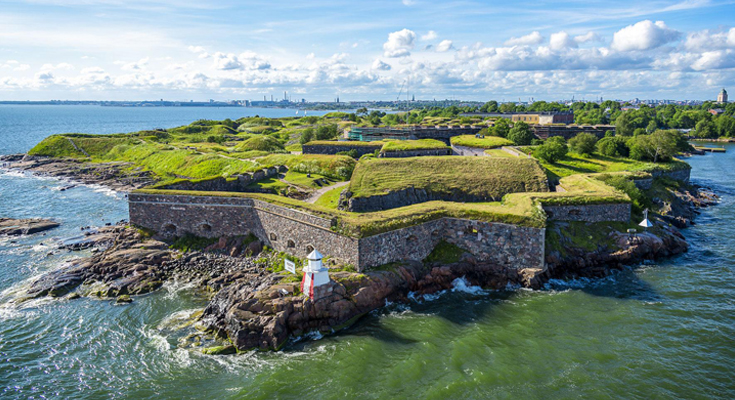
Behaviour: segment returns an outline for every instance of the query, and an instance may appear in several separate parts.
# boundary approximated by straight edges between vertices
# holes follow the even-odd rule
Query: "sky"
[[[0,100],[164,100],[187,101],[283,98],[285,90],[293,100],[322,101],[393,100],[408,93],[418,99],[444,99],[513,101],[574,99],[714,99],[723,87],[735,89],[735,1],[699,0],[669,1],[467,1],[397,0],[339,1],[311,0],[290,1],[118,0],[0,0]]]

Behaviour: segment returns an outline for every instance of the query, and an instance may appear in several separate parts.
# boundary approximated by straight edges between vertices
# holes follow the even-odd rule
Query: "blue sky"
[[[0,100],[92,99],[133,100],[144,99],[197,100],[262,99],[264,95],[281,98],[285,90],[295,99],[331,100],[339,95],[342,100],[393,99],[407,80],[410,92],[420,99],[443,98],[487,100],[587,98],[625,98],[712,99],[722,87],[735,87],[735,2],[708,0],[627,2],[615,1],[528,2],[401,0],[360,1],[303,1],[87,0],[0,1]]]

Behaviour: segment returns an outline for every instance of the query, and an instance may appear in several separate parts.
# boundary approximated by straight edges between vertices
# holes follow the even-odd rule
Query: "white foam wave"
[[[487,290],[483,289],[479,286],[471,285],[468,280],[464,277],[456,278],[452,283],[453,289],[452,287],[451,291],[456,292],[461,292],[475,295],[486,294],[489,292]]]

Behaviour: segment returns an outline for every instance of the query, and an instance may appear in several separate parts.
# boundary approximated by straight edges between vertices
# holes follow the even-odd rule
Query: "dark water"
[[[735,231],[733,227],[735,206],[735,145],[727,153],[692,158],[694,180],[717,190],[722,196],[722,205],[706,210],[685,234],[693,246],[688,254],[653,265],[638,266],[601,281],[556,282],[546,291],[487,292],[458,283],[456,290],[410,305],[392,305],[363,319],[350,329],[319,340],[307,337],[279,353],[256,353],[216,357],[177,347],[178,338],[189,332],[173,329],[189,313],[204,306],[205,300],[176,283],[122,307],[103,300],[36,301],[19,306],[10,302],[29,279],[81,254],[69,253],[47,257],[49,237],[76,235],[80,226],[113,222],[126,217],[125,199],[98,188],[82,187],[59,193],[60,182],[0,173],[0,215],[54,217],[63,221],[62,227],[45,235],[0,241],[0,398],[160,399],[165,398],[226,398],[249,399],[294,398],[384,398],[617,399],[735,399]],[[198,118],[240,117],[244,109],[115,109],[51,107],[0,108],[0,148],[2,153],[25,151],[47,134],[67,131],[114,132],[183,124]]]

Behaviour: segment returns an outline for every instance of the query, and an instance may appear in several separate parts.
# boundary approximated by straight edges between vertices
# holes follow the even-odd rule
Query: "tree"
[[[302,145],[314,140],[314,129],[312,128],[308,128],[303,131],[303,132],[299,140],[299,141]]]
[[[651,120],[648,124],[646,128],[646,132],[649,133],[649,134],[654,132],[658,127],[658,126],[655,120]]]
[[[533,133],[527,124],[521,121],[515,123],[513,127],[509,132],[507,138],[513,142],[517,145],[530,145],[534,137]]]
[[[493,100],[489,101],[482,106],[479,110],[480,112],[489,113],[497,112],[498,110],[498,105],[497,101]]]
[[[552,164],[563,158],[568,153],[568,148],[566,142],[563,137],[557,136],[548,139],[534,151],[533,155],[536,157]]]
[[[491,135],[506,138],[510,129],[510,125],[507,119],[503,118],[499,118],[501,119],[496,120],[495,124],[490,133]]]
[[[715,123],[717,130],[717,134],[721,137],[731,137],[735,136],[735,120],[732,116],[726,115],[722,115],[717,118]]]
[[[677,151],[677,141],[676,132],[660,130],[650,135],[640,135],[630,139],[627,144],[630,149],[630,157],[639,160],[649,160],[655,163],[659,161],[669,161]]]
[[[696,136],[702,138],[717,138],[717,131],[715,125],[711,121],[706,119],[703,119],[696,123],[695,132]]]
[[[594,152],[597,141],[597,137],[591,133],[583,132],[577,135],[568,142],[573,152],[583,155],[590,155]]]
[[[597,152],[605,156],[612,157],[628,157],[630,152],[630,151],[626,143],[626,139],[620,136],[614,137],[606,137],[598,141],[596,145]]]
[[[333,124],[328,125],[323,125],[318,127],[315,136],[316,140],[327,140],[335,138],[338,134],[337,125]]]

